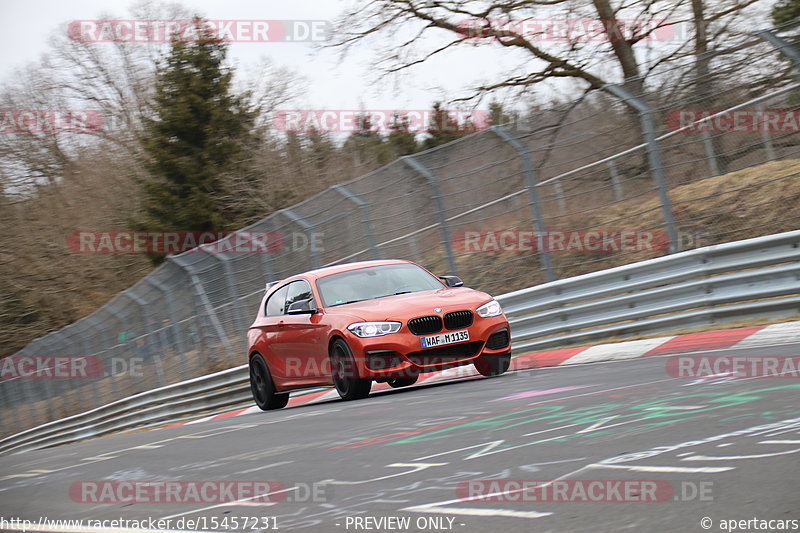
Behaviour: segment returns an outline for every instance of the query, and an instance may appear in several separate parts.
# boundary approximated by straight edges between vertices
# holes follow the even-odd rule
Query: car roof
[[[333,274],[350,271],[373,266],[378,266],[398,264],[416,264],[410,261],[397,259],[388,259],[386,260],[375,260],[355,262],[321,268],[301,273],[276,281],[268,283],[266,289],[265,296],[270,294],[278,288],[283,286],[288,283],[300,279],[315,280]]]
[[[389,259],[385,260],[377,260],[363,261],[344,264],[331,266],[317,269],[306,272],[292,277],[304,277],[310,279],[318,279],[333,274],[375,266],[380,266],[396,264],[413,264],[411,261],[395,259]]]

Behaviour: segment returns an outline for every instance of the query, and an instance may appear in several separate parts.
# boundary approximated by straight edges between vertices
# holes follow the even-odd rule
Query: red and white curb
[[[756,326],[662,337],[589,346],[559,349],[520,355],[513,357],[510,370],[520,370],[556,366],[612,361],[707,350],[756,347],[793,343],[800,343],[800,321],[761,326]],[[422,375],[414,386],[479,376],[472,364]],[[309,392],[290,398],[288,407],[312,404],[337,399],[338,395],[334,388]],[[165,426],[172,427],[261,412],[256,405],[189,421]],[[392,388],[387,383],[377,383],[371,388],[374,393]]]

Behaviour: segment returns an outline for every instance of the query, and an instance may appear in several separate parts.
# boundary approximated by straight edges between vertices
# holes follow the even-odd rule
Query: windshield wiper
[[[398,292],[382,295],[374,298],[382,298],[395,295],[407,294],[415,291],[400,291]]]

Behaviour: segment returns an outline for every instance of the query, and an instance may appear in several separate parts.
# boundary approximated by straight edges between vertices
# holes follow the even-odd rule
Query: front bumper
[[[463,365],[472,363],[478,356],[498,356],[510,354],[510,330],[508,322],[503,314],[497,317],[476,319],[473,324],[465,329],[469,332],[469,341],[432,348],[422,348],[420,335],[412,334],[405,325],[398,333],[372,338],[359,338],[353,335],[349,342],[354,355],[360,376],[378,381],[385,381]]]

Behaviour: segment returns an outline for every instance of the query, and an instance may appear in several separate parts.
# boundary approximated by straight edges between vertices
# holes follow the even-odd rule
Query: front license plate
[[[460,342],[469,341],[469,335],[468,330],[460,330],[456,331],[450,332],[420,338],[421,339],[422,348],[429,348],[441,346]]]

